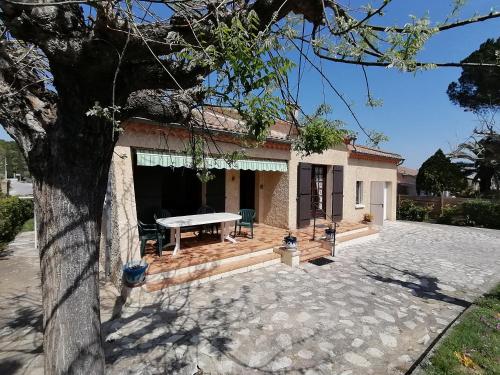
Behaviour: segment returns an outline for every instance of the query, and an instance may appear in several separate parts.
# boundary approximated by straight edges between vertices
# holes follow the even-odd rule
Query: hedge
[[[33,203],[31,199],[20,199],[17,197],[5,197],[0,199],[0,243],[11,241],[20,230],[24,222],[33,217]]]
[[[496,229],[500,229],[500,201],[482,200],[473,200],[475,201],[464,202],[462,205],[462,214],[465,221],[465,225],[476,226]]]
[[[416,205],[413,201],[409,200],[402,200],[398,208],[397,213],[397,219],[401,220],[420,221],[427,221],[429,218],[429,213],[432,211],[433,207],[432,205],[424,207]]]

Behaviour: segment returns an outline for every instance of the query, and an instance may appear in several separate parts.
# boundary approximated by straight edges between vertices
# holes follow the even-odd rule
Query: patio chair
[[[147,241],[152,240],[156,241],[156,245],[158,249],[160,256],[161,254],[161,246],[163,238],[163,233],[159,232],[156,224],[146,224],[140,221],[139,220],[138,225],[139,238],[141,243],[140,248],[140,253],[142,258],[145,254],[145,248]]]
[[[202,234],[204,230],[210,230],[212,235],[213,233],[214,235],[214,228],[216,232],[218,235],[218,224],[209,224],[201,226],[199,236],[201,237]],[[197,211],[197,214],[202,214],[215,213],[215,210],[211,207],[206,205],[202,205]]]
[[[170,229],[164,227],[155,222],[158,221],[156,220],[163,218],[167,218],[172,216],[168,209],[160,209],[158,212],[153,215],[154,217],[155,223],[157,230],[161,235],[158,240],[158,253],[160,257],[162,254],[163,247],[163,243],[164,241],[168,243],[168,239],[170,238]]]
[[[242,216],[242,219],[235,223],[235,237],[236,235],[236,230],[238,226],[240,228],[239,229],[238,233],[241,234],[241,227],[251,228],[250,229],[251,233],[251,237],[253,240],[254,234],[254,230],[255,210],[253,209],[240,209],[238,213],[238,214]]]

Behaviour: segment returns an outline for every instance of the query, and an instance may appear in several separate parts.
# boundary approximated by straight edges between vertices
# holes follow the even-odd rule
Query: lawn
[[[29,219],[25,222],[24,223],[21,229],[21,232],[33,231],[34,229],[34,219],[32,218],[30,219]]]
[[[453,327],[451,331],[434,353],[425,369],[425,373],[429,375],[476,374],[500,374],[500,284],[499,284],[487,294],[478,299],[460,319],[458,324]]]

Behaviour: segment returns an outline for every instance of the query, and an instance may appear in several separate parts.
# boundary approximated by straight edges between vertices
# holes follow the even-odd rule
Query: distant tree
[[[446,156],[441,149],[438,149],[434,155],[433,155],[424,162],[420,168],[416,180],[416,184],[417,192],[426,191],[426,192],[441,196],[441,210],[443,206],[443,202],[444,192],[448,191],[454,193],[462,191],[466,186],[465,178],[460,169],[457,165],[452,163],[449,157]]]
[[[18,146],[14,141],[10,141],[0,140],[0,177],[4,178],[4,164],[7,159],[7,171],[8,177],[12,177],[16,173],[21,174],[22,177],[26,177],[29,176],[28,168],[25,160]]]
[[[479,183],[479,187],[480,193],[484,194],[491,191],[492,181],[495,181],[495,185],[499,187],[500,175],[500,134],[492,131],[488,134],[484,134],[479,138],[477,132],[470,140],[459,145],[456,150],[450,154],[451,158],[458,160],[457,164],[462,171],[467,176],[472,176],[474,181]]]
[[[475,51],[462,61],[462,63],[482,63],[499,64],[496,66],[486,66],[467,65],[462,67],[462,73],[457,82],[452,82],[448,87],[447,93],[451,101],[467,110],[476,112],[494,108],[500,108],[500,37],[497,40],[489,39],[481,45],[479,49]]]

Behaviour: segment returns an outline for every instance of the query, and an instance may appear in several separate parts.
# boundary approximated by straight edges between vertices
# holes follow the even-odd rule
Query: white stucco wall
[[[396,202],[397,196],[396,192],[397,186],[397,168],[396,164],[392,163],[368,160],[362,160],[350,158],[344,171],[344,219],[353,222],[358,222],[362,220],[365,213],[370,213],[370,205],[371,181],[381,181],[389,183],[388,190],[388,220],[396,220]],[[356,181],[363,181],[363,203],[364,207],[356,207]]]

